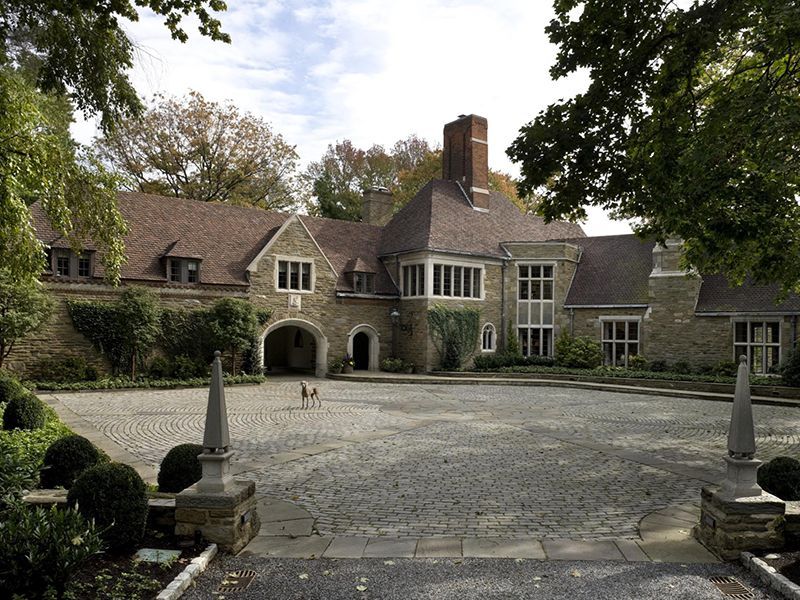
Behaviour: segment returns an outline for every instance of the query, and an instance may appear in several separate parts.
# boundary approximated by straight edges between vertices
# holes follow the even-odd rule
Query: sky
[[[185,20],[189,41],[185,44],[172,40],[161,18],[142,10],[139,22],[126,22],[124,26],[137,48],[131,78],[138,92],[147,100],[157,93],[181,96],[194,89],[210,100],[230,102],[267,120],[288,142],[296,145],[303,165],[320,157],[328,145],[347,138],[363,149],[376,143],[388,146],[412,133],[440,145],[443,125],[463,114],[476,113],[489,119],[489,167],[518,176],[519,170],[504,153],[521,128],[549,104],[583,90],[588,80],[584,74],[553,83],[548,74],[556,52],[543,30],[553,15],[551,0],[405,0],[398,2],[378,0],[229,0],[227,11],[218,15],[233,42],[228,45],[201,37],[193,20]],[[599,209],[590,211],[584,227],[588,235],[606,235],[630,232],[628,223],[611,221]],[[72,129],[78,141],[89,143],[97,131],[95,121],[79,121]]]

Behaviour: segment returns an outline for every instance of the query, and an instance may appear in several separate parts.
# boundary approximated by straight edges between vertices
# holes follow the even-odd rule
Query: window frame
[[[775,364],[779,366],[782,356],[782,331],[783,319],[778,316],[773,317],[764,316],[760,317],[742,317],[732,319],[732,335],[733,361],[737,363],[742,352],[736,348],[745,348],[744,353],[747,357],[748,368],[752,374],[765,375],[769,374],[769,367],[766,363],[768,354],[766,348],[777,349],[777,360]],[[760,324],[766,333],[768,324],[777,324],[777,342],[767,342],[764,335],[764,341],[756,342],[751,339],[754,324]],[[747,342],[737,342],[736,331],[738,324],[746,324]],[[752,360],[755,352],[751,353],[751,348],[761,350],[761,370],[756,370]]]
[[[495,326],[490,322],[488,322],[483,325],[481,332],[481,353],[492,353],[496,352],[497,346],[497,334]],[[487,349],[486,340],[486,334],[489,334],[489,346]]]
[[[553,356],[554,352],[555,324],[555,302],[556,262],[550,261],[519,261],[515,263],[516,269],[516,300],[514,317],[515,321],[515,327],[523,356],[532,356],[531,351],[534,347],[538,347],[538,356]],[[534,305],[538,308],[537,322],[533,322]],[[538,284],[538,291],[537,298],[533,298],[534,283]],[[524,306],[525,322],[521,323],[520,315]],[[550,277],[544,276],[545,269],[550,269]],[[549,283],[549,299],[544,296]],[[520,297],[522,289],[525,289],[525,298]],[[538,276],[532,275],[534,269],[538,270]],[[549,315],[546,309],[549,305]],[[544,322],[549,319],[549,323]],[[523,268],[525,273],[523,277]]]
[[[483,300],[485,291],[484,287],[485,265],[476,266],[475,264],[441,261],[430,261],[432,276],[431,297],[440,298],[452,298],[464,300]],[[461,288],[456,294],[456,287]]]
[[[76,253],[69,249],[59,248],[51,248],[49,260],[50,264],[50,275],[61,279],[76,280],[87,280],[92,278],[94,273],[94,261],[93,252],[89,251],[83,251]],[[63,274],[59,273],[59,260],[66,260],[67,273]],[[81,274],[81,261],[88,260],[88,274],[84,275]]]
[[[416,263],[402,264],[400,268],[401,286],[401,292],[403,297],[425,297],[426,264],[424,262]]]
[[[194,258],[168,257],[166,268],[166,276],[168,284],[196,285],[201,282],[201,260]],[[190,280],[190,273],[189,264],[195,264],[195,280]],[[177,273],[178,279],[174,278]]]
[[[307,259],[294,256],[274,256],[274,287],[277,292],[293,294],[309,294],[314,293],[315,287],[315,263],[313,259]],[[280,287],[280,273],[281,263],[286,263],[286,287]],[[292,265],[296,265],[297,288],[292,288],[292,278],[293,272]],[[306,277],[308,280],[308,290],[303,287]]]
[[[354,271],[352,274],[353,278],[353,285],[354,293],[365,294],[375,294],[375,274],[368,272],[358,272]],[[363,285],[359,285],[359,281],[363,282]]]
[[[622,366],[628,369],[628,359],[630,355],[629,346],[636,345],[636,355],[641,355],[642,335],[642,317],[630,315],[609,315],[607,316],[602,316],[598,319],[600,323],[600,333],[601,349],[603,353],[603,362],[604,366]],[[624,345],[623,361],[623,365],[617,364],[616,356],[617,357],[616,347],[618,343]],[[625,323],[625,334],[623,339],[617,339],[617,323]],[[615,323],[612,327],[612,338],[607,339],[605,335],[605,325],[608,323]],[[636,339],[630,338],[630,323],[637,323],[637,329]],[[611,344],[611,363],[606,362],[605,344]]]

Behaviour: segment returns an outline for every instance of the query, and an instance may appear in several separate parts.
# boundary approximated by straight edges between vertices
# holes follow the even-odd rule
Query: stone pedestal
[[[693,530],[693,536],[720,557],[727,560],[737,559],[743,550],[780,550],[784,544],[784,524],[785,502],[772,495],[762,491],[758,496],[733,498],[719,486],[707,486],[702,489],[700,522]]]
[[[199,491],[206,493],[226,492],[234,487],[234,480],[230,472],[230,460],[235,452],[229,450],[226,452],[221,452],[211,453],[205,452],[197,457],[202,466],[202,476],[201,480],[197,482],[196,486]]]
[[[206,540],[216,543],[222,551],[236,554],[259,532],[260,522],[256,509],[255,484],[251,482],[233,480],[224,491],[215,492],[199,489],[200,481],[176,495],[175,530],[176,535],[182,537],[193,537],[198,530]]]
[[[757,482],[757,471],[763,462],[754,458],[748,459],[739,459],[728,456],[723,458],[727,464],[727,469],[726,478],[720,485],[719,493],[721,498],[728,500],[733,500],[739,498],[747,498],[761,495],[763,491]]]

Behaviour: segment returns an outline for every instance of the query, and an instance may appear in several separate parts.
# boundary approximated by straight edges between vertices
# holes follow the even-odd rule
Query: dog
[[[315,399],[321,409],[321,399],[317,387],[309,387],[308,381],[301,381],[301,409],[310,408],[314,406]]]

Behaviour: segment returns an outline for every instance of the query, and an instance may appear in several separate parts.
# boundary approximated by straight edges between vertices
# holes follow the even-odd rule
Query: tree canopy
[[[38,330],[47,323],[52,313],[52,301],[43,289],[38,281],[28,279],[23,281],[14,280],[6,269],[0,269],[0,368],[18,340]]]
[[[749,275],[762,282],[775,281],[797,289],[800,278],[800,207],[798,203],[800,118],[800,5],[794,0],[695,0],[689,4],[665,0],[624,0],[555,0],[556,17],[547,28],[550,40],[560,48],[551,73],[554,80],[585,68],[592,79],[586,92],[551,105],[523,128],[507,154],[521,165],[520,192],[542,192],[541,212],[547,220],[585,218],[585,206],[604,206],[616,217],[636,219],[636,232],[663,240],[675,236],[684,239],[684,262],[704,272],[721,272],[737,283]]]
[[[193,92],[181,99],[158,96],[142,117],[122,119],[114,129],[95,141],[98,153],[126,183],[128,189],[205,201],[213,201],[255,206],[275,210],[287,209],[295,204],[298,191],[295,173],[298,156],[294,148],[264,120],[250,113],[243,113],[230,102],[223,104],[206,100],[199,92]]]
[[[87,115],[100,114],[103,128],[108,132],[121,117],[139,114],[143,107],[126,74],[132,66],[134,46],[123,28],[122,20],[137,21],[137,7],[148,8],[163,18],[174,39],[185,41],[188,37],[181,24],[183,17],[191,14],[198,19],[200,33],[215,40],[230,41],[211,12],[226,10],[221,0],[121,0],[110,2],[87,0],[78,3],[59,0],[0,0],[0,262],[14,279],[34,279],[43,272],[44,252],[34,233],[29,205],[38,200],[55,228],[77,248],[88,238],[102,254],[108,281],[117,282],[124,254],[122,239],[126,227],[116,206],[117,178],[107,173],[93,155],[73,142],[69,132],[73,104]]]

